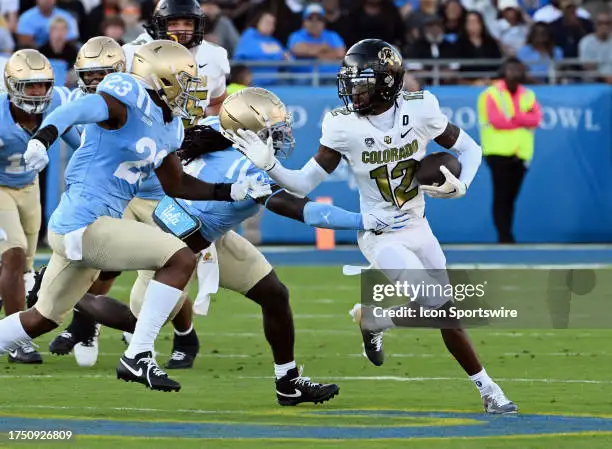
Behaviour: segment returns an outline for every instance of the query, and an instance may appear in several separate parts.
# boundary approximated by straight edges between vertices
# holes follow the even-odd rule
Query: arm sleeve
[[[329,175],[317,162],[313,157],[299,170],[291,170],[284,167],[277,160],[275,165],[268,173],[278,184],[297,196],[304,197],[315,188]]]
[[[350,212],[338,207],[329,204],[317,203],[312,201],[305,204],[303,213],[304,217],[304,222],[309,225],[315,227],[340,230],[363,230],[364,228],[361,214]]]
[[[53,126],[57,129],[59,136],[62,136],[70,126],[77,124],[95,123],[107,120],[109,117],[109,111],[105,99],[100,95],[92,94],[83,97],[73,102],[64,105],[58,108],[46,117],[40,127]]]
[[[458,155],[458,158],[461,163],[461,172],[459,178],[460,181],[464,183],[469,187],[475,176],[481,163],[482,157],[482,152],[481,148],[466,132],[461,129],[455,145],[450,149]]]
[[[511,130],[519,128],[519,125],[512,119],[508,119],[498,108],[493,98],[489,94],[485,101],[485,105],[487,117],[490,124],[495,128],[501,130]]]

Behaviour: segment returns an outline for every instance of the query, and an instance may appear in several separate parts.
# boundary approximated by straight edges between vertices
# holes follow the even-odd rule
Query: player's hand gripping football
[[[243,129],[239,129],[236,133],[230,130],[222,130],[224,137],[233,142],[235,148],[252,161],[255,166],[263,170],[267,171],[272,169],[276,163],[275,152],[273,146],[273,141],[271,136],[264,142],[257,134],[250,130]]]
[[[421,185],[420,188],[432,198],[459,198],[465,195],[467,188],[466,184],[461,181],[450,172],[445,166],[441,166],[440,171],[445,177],[445,182],[440,186]]]
[[[28,143],[26,151],[24,154],[24,159],[27,170],[35,170],[39,172],[45,168],[49,161],[47,153],[47,148],[40,140],[36,139],[31,139]]]
[[[376,209],[362,215],[363,223],[365,231],[371,231],[376,234],[380,234],[384,232],[390,232],[401,229],[408,225],[410,218],[409,214],[396,210],[391,211],[383,209]]]
[[[249,198],[255,199],[268,196],[272,194],[271,187],[265,180],[264,176],[260,174],[248,176],[232,184],[230,193],[231,197],[234,201],[240,201]]]

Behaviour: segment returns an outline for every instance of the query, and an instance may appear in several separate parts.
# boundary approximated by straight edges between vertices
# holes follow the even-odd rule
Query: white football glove
[[[404,228],[408,223],[411,217],[407,213],[396,210],[391,213],[387,210],[374,210],[362,215],[362,217],[365,231],[372,231],[377,234],[398,230]]]
[[[273,168],[276,163],[275,152],[273,146],[273,141],[271,135],[265,143],[257,134],[250,130],[244,129],[240,129],[235,133],[230,130],[226,130],[222,131],[224,137],[233,142],[235,148],[252,161],[255,166],[263,170],[267,171]]]
[[[445,177],[445,182],[440,186],[420,185],[421,189],[431,197],[434,198],[459,198],[465,195],[467,189],[467,185],[454,176],[445,166],[441,166],[440,171]]]
[[[268,196],[272,194],[271,187],[265,180],[264,176],[260,174],[249,176],[232,184],[230,194],[231,198],[235,201],[240,201],[250,198],[255,199]]]
[[[45,168],[49,161],[47,150],[46,146],[40,141],[36,139],[32,139],[28,142],[26,151],[24,154],[24,159],[26,166],[27,170],[35,170],[39,172]]]

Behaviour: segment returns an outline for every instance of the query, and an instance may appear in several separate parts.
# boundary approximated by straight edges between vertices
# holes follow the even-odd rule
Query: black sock
[[[174,349],[178,349],[189,348],[197,350],[199,349],[199,340],[195,331],[193,328],[189,334],[180,336],[174,333],[174,340],[173,345]]]
[[[77,341],[85,341],[92,337],[95,333],[96,322],[88,316],[82,313],[75,309],[73,313],[73,317],[71,322],[66,330],[73,334],[73,335]]]

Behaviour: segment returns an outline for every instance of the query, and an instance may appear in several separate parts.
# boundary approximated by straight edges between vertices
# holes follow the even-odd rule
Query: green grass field
[[[471,334],[488,371],[520,407],[522,415],[543,414],[549,418],[504,417],[491,419],[482,416],[478,392],[447,352],[436,330],[396,330],[387,334],[385,342],[387,361],[381,368],[372,365],[360,355],[360,335],[347,312],[359,298],[359,279],[342,276],[340,267],[281,267],[277,271],[290,289],[295,318],[297,363],[305,366],[304,374],[320,381],[335,381],[342,388],[339,396],[324,405],[281,408],[275,402],[272,359],[262,332],[259,308],[241,296],[224,291],[214,297],[209,316],[197,318],[197,326],[202,350],[194,369],[172,373],[183,385],[180,393],[152,392],[137,384],[119,382],[115,377],[115,367],[124,348],[119,332],[107,329],[101,333],[99,363],[93,368],[77,368],[72,356],[60,357],[48,355],[48,342],[56,333],[37,341],[46,361],[42,366],[26,367],[0,362],[0,422],[13,422],[15,431],[30,418],[54,420],[77,435],[72,442],[10,442],[6,434],[0,436],[0,447],[237,448],[429,448],[612,448],[612,395],[610,331],[496,330],[473,330]],[[171,349],[171,329],[166,327],[157,342],[158,360],[164,362]],[[558,415],[610,416],[583,428],[568,418],[554,418]],[[112,294],[126,300],[134,275],[122,275]],[[447,431],[459,425],[476,431],[477,435],[448,437]],[[142,421],[156,429],[157,438],[151,438],[135,421]],[[487,426],[511,430],[504,436],[487,433]],[[297,429],[300,438],[282,433],[287,429]],[[451,412],[446,414],[403,413],[399,412]],[[391,431],[386,439],[380,437],[385,428]],[[320,437],[334,435],[338,439],[324,440]],[[417,432],[422,433],[409,440],[404,438]],[[207,439],[221,434],[225,439]],[[210,427],[195,428],[196,422]]]

